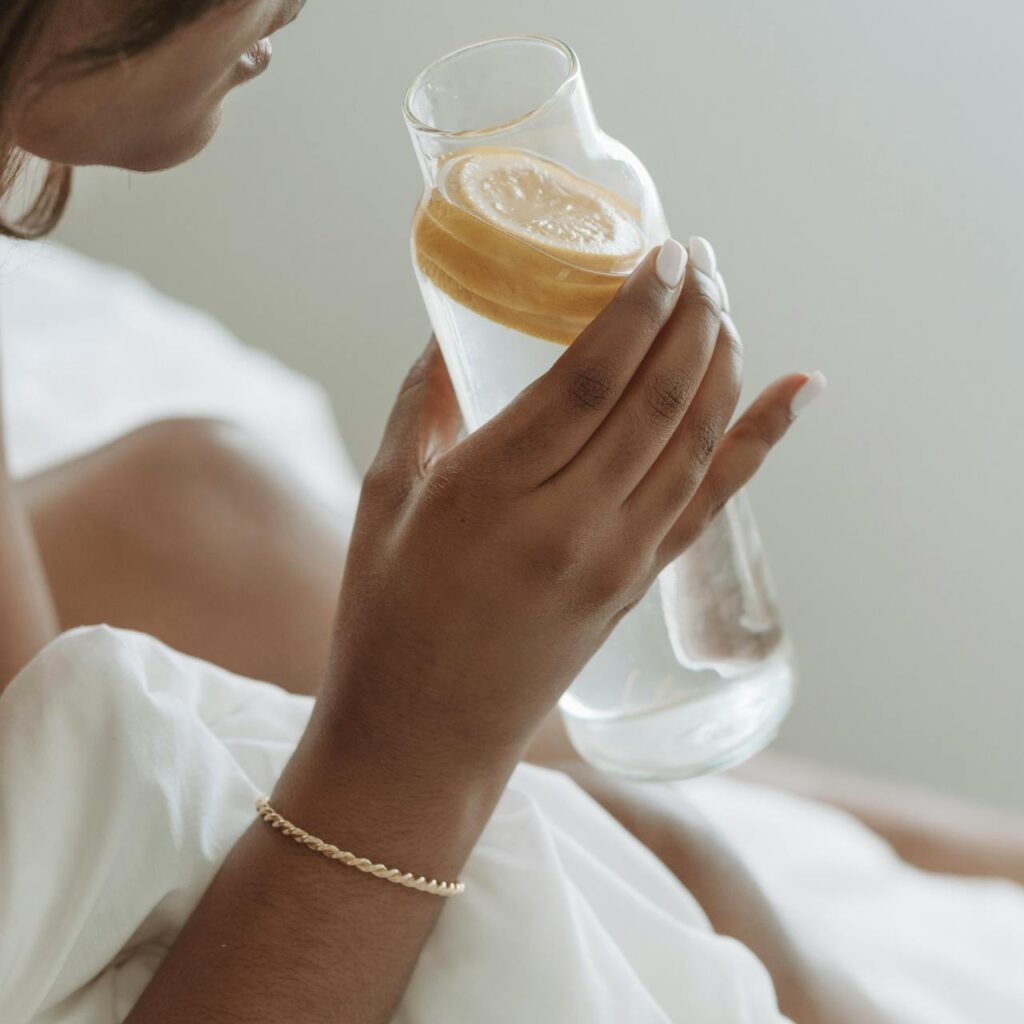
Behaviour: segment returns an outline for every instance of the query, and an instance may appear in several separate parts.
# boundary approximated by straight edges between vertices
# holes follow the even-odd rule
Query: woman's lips
[[[255,77],[265,71],[270,64],[273,51],[271,42],[269,38],[263,38],[255,43],[242,57],[242,61],[248,73]]]

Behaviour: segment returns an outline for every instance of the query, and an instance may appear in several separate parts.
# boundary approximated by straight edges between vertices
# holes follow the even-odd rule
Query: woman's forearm
[[[328,1020],[354,1024],[383,1024],[391,1019],[426,940],[448,900],[394,885],[323,858],[257,820],[237,844],[130,1017],[127,1024],[175,1024],[202,1020],[213,1024],[243,1020],[257,1024],[290,1020]],[[456,880],[506,781],[506,772],[451,773],[442,766],[380,748],[369,730],[324,728],[315,721],[271,797],[278,812],[326,841],[388,865],[443,880]]]
[[[9,476],[3,454],[3,431],[0,427],[0,692],[25,664],[59,632],[58,618],[27,516],[20,502],[17,487]]]

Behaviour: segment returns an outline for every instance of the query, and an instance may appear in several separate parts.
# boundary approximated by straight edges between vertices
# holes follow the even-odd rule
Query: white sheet
[[[52,243],[13,243],[0,237],[0,339],[4,363],[4,392],[11,471],[17,476],[28,475],[104,443],[155,419],[186,416],[210,416],[229,420],[245,427],[289,463],[316,496],[337,509],[345,521],[353,516],[357,490],[351,464],[335,428],[330,406],[321,388],[265,354],[242,345],[213,318],[159,294],[133,273],[93,262]]]
[[[845,813],[785,793],[724,778],[706,778],[675,786],[714,822],[739,853],[789,925],[804,936],[825,967],[840,963],[870,992],[876,1005],[898,1024],[1022,1024],[1024,1020],[1024,888],[999,879],[968,879],[922,872],[903,863],[883,841]]]
[[[267,358],[243,347],[214,322],[154,293],[132,275],[104,268],[51,245],[0,248],[0,278],[10,454],[19,472],[29,472],[164,415],[220,415],[248,426],[290,457],[314,492],[349,516],[355,503],[356,483],[336,436],[321,391]],[[191,827],[202,822],[202,804],[189,804],[194,780],[166,771],[159,783],[143,776],[142,789],[124,791],[132,799],[145,792],[157,835],[169,832],[182,859],[136,904],[118,887],[110,901],[101,903],[95,866],[59,888],[57,880],[13,872],[23,860],[36,862],[20,815],[14,822],[7,787],[0,789],[0,994],[15,980],[47,1005],[65,998],[123,944],[136,941],[134,955],[78,996],[90,1014],[41,1018],[50,1021],[115,1020],[157,960],[181,910],[201,889],[233,833],[251,816],[248,801],[256,788],[267,789],[307,711],[305,703],[253,684],[243,684],[135,638],[91,637],[100,655],[81,665],[68,663],[68,652],[86,647],[86,637],[65,641],[60,659],[51,651],[26,679],[48,678],[49,692],[60,690],[63,664],[69,677],[89,680],[98,701],[114,702],[116,694],[137,694],[130,704],[161,712],[146,719],[172,750],[176,745],[206,745],[206,754],[224,769],[223,784],[209,798],[230,807],[223,828],[204,826],[190,839]],[[999,881],[973,881],[924,874],[902,865],[875,836],[838,811],[727,779],[700,780],[679,786],[730,839],[792,925],[808,936],[828,970],[840,970],[868,991],[896,1024],[1020,1024],[1024,1022],[1024,889]],[[605,858],[638,856],[633,844],[565,782],[525,769],[516,780],[519,819],[507,803],[488,836],[517,843],[516,827],[502,833],[500,821],[529,821],[532,838],[570,863],[587,862],[587,847],[602,852],[589,868],[598,878],[609,869]],[[25,712],[32,734],[66,736],[78,762],[40,760],[36,749],[18,777],[45,807],[52,784],[65,780],[67,794],[85,790],[109,767],[103,757],[130,757],[132,753],[70,742],[86,709],[33,700]],[[636,993],[665,964],[643,950],[648,928],[661,935],[643,899],[630,922],[610,921],[588,907],[594,888],[577,895],[562,886],[554,872],[544,892],[551,904],[597,922],[594,942],[632,978],[623,991]],[[47,837],[81,855],[106,855],[101,828],[89,826],[72,804],[61,821],[39,822]],[[18,949],[10,900],[29,918],[30,930],[52,953],[36,962]],[[680,910],[672,927],[686,929],[698,947],[708,942],[692,906],[677,886],[667,902]],[[234,694],[227,735],[209,730],[202,708],[217,707],[217,694]],[[618,1020],[693,1021],[704,1019],[674,1004]],[[522,983],[525,1000],[531,992],[548,993],[552,964],[538,965],[539,978]],[[517,1019],[533,1024],[577,1019],[533,1007]],[[74,905],[73,929],[31,931]],[[685,974],[676,976],[668,998],[700,999],[707,988],[685,991]],[[662,889],[667,883],[658,866],[647,863],[638,884]],[[111,658],[118,665],[121,682],[96,681]],[[449,998],[431,1021],[455,1021]],[[118,828],[117,806],[99,809]],[[0,1010],[4,1024],[25,1019]],[[0,701],[5,722],[14,700]],[[169,883],[178,895],[155,897]],[[152,699],[145,695],[152,686],[160,692]]]
[[[0,698],[0,967],[4,1024],[103,1024],[124,1019],[231,845],[253,819],[255,798],[270,789],[307,721],[311,702],[171,652],[148,637],[96,627],[67,635],[46,649]],[[463,873],[469,892],[448,905],[426,948],[396,1019],[401,1024],[623,1024],[777,1024],[780,1020],[768,974],[746,948],[712,932],[701,910],[663,866],[563,776],[527,766],[519,768]]]

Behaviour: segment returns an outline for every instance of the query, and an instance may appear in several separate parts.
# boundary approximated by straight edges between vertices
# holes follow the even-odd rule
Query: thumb
[[[436,339],[432,338],[405,378],[386,426],[380,451],[377,458],[380,467],[406,475],[422,475],[432,462],[456,443],[462,426],[462,418],[448,371]]]

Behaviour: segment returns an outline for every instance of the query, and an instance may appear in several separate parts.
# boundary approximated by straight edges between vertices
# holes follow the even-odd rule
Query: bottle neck
[[[450,133],[422,129],[410,124],[410,132],[426,186],[431,189],[437,186],[439,170],[447,160],[460,153],[481,148],[505,148],[531,151],[571,167],[592,156],[600,149],[602,137],[584,80],[578,72],[574,78],[533,112],[509,124]]]
[[[576,54],[566,45],[552,38],[524,36],[489,40],[449,54],[428,67],[414,82],[406,97],[405,116],[428,187],[436,185],[438,167],[455,154],[471,149],[500,148],[527,150],[571,165],[599,150],[600,134]]]

